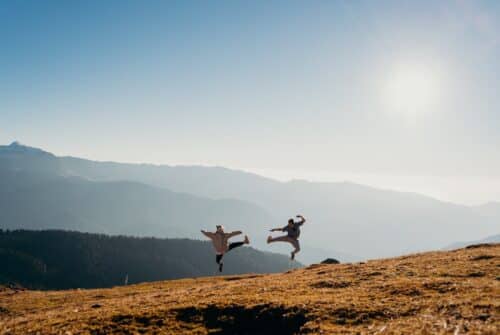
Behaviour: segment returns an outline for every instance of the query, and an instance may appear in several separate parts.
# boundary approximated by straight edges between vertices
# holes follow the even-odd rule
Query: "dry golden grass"
[[[330,265],[315,265],[281,274],[201,278],[150,283],[109,289],[57,291],[16,291],[4,289],[0,292],[0,334],[7,334],[224,334],[292,334],[296,333],[337,334],[499,334],[500,296],[500,243],[448,252],[431,252],[390,259],[369,261],[365,263]]]

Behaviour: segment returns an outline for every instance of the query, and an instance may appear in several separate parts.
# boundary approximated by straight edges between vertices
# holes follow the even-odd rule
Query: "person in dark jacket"
[[[291,253],[291,259],[294,260],[295,256],[300,250],[299,235],[300,237],[300,228],[307,220],[301,215],[295,216],[301,220],[296,222],[292,218],[288,220],[288,224],[282,228],[274,228],[269,231],[274,232],[279,231],[288,233],[285,235],[273,238],[272,236],[268,236],[267,243],[280,242],[287,242],[293,245],[295,249]]]

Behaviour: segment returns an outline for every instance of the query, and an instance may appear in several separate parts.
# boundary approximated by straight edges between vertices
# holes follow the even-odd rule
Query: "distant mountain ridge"
[[[489,236],[485,238],[478,240],[470,241],[466,241],[456,242],[449,245],[442,249],[445,250],[452,250],[466,247],[467,246],[481,244],[496,243],[500,243],[500,234],[496,234],[498,235]]]
[[[58,159],[52,154],[37,148],[25,146],[18,142],[14,142],[6,146],[0,146],[0,171],[10,170],[13,171],[24,171],[34,173],[38,175],[48,176],[52,175],[53,176],[61,173]]]
[[[340,249],[347,259],[385,257],[410,252],[437,249],[456,241],[478,238],[499,233],[498,216],[485,214],[480,208],[456,205],[416,194],[382,190],[351,183],[314,183],[303,181],[280,182],[253,174],[219,167],[181,166],[163,166],[92,161],[78,158],[50,156],[53,180],[58,186],[33,181],[40,198],[56,189],[62,199],[75,199],[76,206],[67,203],[58,210],[57,203],[51,203],[51,208],[66,215],[66,219],[60,219],[57,228],[62,226],[91,228],[99,232],[156,235],[162,233],[170,237],[199,237],[198,228],[220,223],[250,232],[259,248],[284,252],[291,248],[286,245],[264,245],[268,228],[285,225],[288,217],[301,213],[308,219],[301,238],[303,251],[300,255],[305,262],[316,262],[327,257],[336,257]],[[0,174],[3,166],[14,166],[15,169],[3,169],[5,174],[26,173],[22,180],[31,178],[36,171],[37,155],[21,154],[26,160],[12,160],[0,150]],[[15,227],[26,227],[26,218],[8,221],[3,218],[0,222]],[[23,211],[29,213],[39,200],[32,199],[24,204]],[[17,195],[23,199],[30,199],[29,185]],[[173,201],[178,196],[190,200],[186,203]],[[91,212],[98,208],[99,220]],[[64,193],[71,189],[72,198]],[[125,213],[121,217],[118,209],[123,209]],[[0,183],[13,178],[6,176]],[[88,198],[81,198],[81,194],[87,194]],[[79,204],[88,203],[89,208]],[[135,229],[122,231],[127,227]]]
[[[53,154],[38,148],[27,146],[24,145],[17,141],[15,141],[8,145],[0,145],[0,149],[4,154],[9,152],[12,153],[27,153],[43,155],[47,156],[56,157]]]
[[[242,201],[230,199],[214,200],[176,192],[132,181],[119,181],[97,182],[77,177],[36,178],[26,172],[2,173],[4,187],[0,193],[0,220],[2,228],[13,229],[19,228],[32,229],[65,229],[112,234],[127,234],[137,236],[178,237],[202,237],[199,233],[200,229],[214,229],[216,224],[234,222],[228,229],[235,227],[237,222],[262,230],[264,224],[270,220],[268,214],[256,205]]]

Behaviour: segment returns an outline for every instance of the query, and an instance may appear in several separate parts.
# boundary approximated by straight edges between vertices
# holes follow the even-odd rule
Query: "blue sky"
[[[63,155],[84,156],[92,159],[165,164],[194,164],[219,165],[254,171],[281,179],[304,178],[315,180],[349,179],[384,187],[418,191],[459,202],[500,201],[500,84],[500,1],[85,1],[19,1],[0,2],[0,144],[16,140]],[[449,187],[458,183],[460,190]]]

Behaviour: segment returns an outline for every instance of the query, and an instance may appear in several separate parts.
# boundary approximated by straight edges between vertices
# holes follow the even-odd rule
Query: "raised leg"
[[[228,251],[229,251],[233,249],[241,246],[245,244],[245,242],[234,242],[229,244]]]
[[[286,242],[291,243],[293,244],[294,239],[288,236],[281,236],[273,238],[270,236],[267,241],[268,243],[279,242]]]
[[[233,249],[241,246],[245,244],[249,244],[250,243],[249,239],[247,235],[245,235],[245,237],[244,241],[238,242],[234,242],[228,245],[228,251],[232,250]]]

